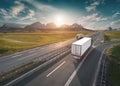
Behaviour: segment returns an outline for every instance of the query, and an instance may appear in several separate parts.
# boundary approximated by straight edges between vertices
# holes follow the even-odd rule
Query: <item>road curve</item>
[[[120,43],[120,41],[115,42],[111,42],[103,44],[100,42],[103,37],[103,33],[102,32],[98,32],[100,33],[94,38],[94,42],[92,47],[91,50],[91,51],[85,59],[84,58],[81,60],[77,60],[73,58],[71,54],[70,54],[66,56],[61,60],[57,62],[55,62],[49,65],[27,77],[15,84],[13,85],[16,86],[47,86],[77,86],[93,86],[96,70],[97,69],[99,60],[103,50],[113,44]],[[75,71],[76,72],[69,84],[67,85],[66,85],[67,81],[68,81]],[[80,68],[77,71],[76,70],[80,64],[81,64]],[[68,43],[70,43],[69,41]],[[84,61],[82,60],[84,59]]]
[[[66,56],[61,60],[60,61],[48,66],[47,66],[43,69],[38,71],[26,78],[19,82],[14,85],[15,86],[34,86],[32,85],[39,86],[64,86],[68,80],[69,78],[76,69],[78,67],[79,63],[82,63],[82,65],[76,74],[73,78],[73,79],[70,83],[69,85],[72,86],[92,86],[93,81],[95,72],[97,68],[97,64],[99,60],[100,55],[104,48],[104,45],[100,45],[100,41],[101,40],[103,36],[101,32],[97,37],[97,41],[94,42],[99,42],[99,43],[93,43],[94,47],[90,53],[84,61],[85,62],[82,62],[83,60],[80,61],[73,59],[72,55],[70,54]]]

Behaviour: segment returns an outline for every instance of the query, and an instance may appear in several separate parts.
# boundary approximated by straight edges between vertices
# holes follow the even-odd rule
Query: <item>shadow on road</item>
[[[95,73],[97,68],[98,63],[101,53],[100,51],[94,48],[84,61],[82,64],[82,65],[78,71],[70,85],[71,86],[92,86],[94,78]],[[79,65],[81,61],[82,63],[83,58],[84,59],[86,55],[86,52],[85,54],[82,58],[81,60],[77,60],[73,62],[73,63],[76,68],[78,67],[78,63]]]

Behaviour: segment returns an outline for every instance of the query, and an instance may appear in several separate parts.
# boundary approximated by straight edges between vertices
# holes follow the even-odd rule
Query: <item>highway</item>
[[[73,58],[71,54],[69,54],[66,56],[61,60],[57,62],[55,62],[47,66],[31,75],[27,77],[19,82],[13,85],[16,86],[92,86],[93,84],[94,79],[96,70],[97,69],[97,65],[100,57],[102,53],[101,53],[104,49],[110,45],[106,44],[107,45],[101,45],[100,42],[103,36],[103,33],[101,32],[96,36],[96,40],[94,39],[93,47],[90,50],[85,56],[86,57],[81,60],[77,60]]]
[[[98,62],[102,53],[101,53],[104,49],[108,47],[112,44],[116,44],[116,42],[114,43],[115,42],[108,44],[99,46],[93,49],[84,61],[84,63],[82,59],[81,61],[73,59],[71,54],[68,55],[58,62],[57,61],[54,65],[52,64],[48,66],[43,69],[36,72],[30,76],[24,79],[18,83],[13,86],[93,86],[94,82],[95,73],[97,68]],[[72,76],[74,72],[74,70],[75,72],[77,68],[82,61],[82,65],[72,79],[71,81],[70,79],[70,83],[69,85],[65,85],[69,79],[71,75]],[[120,43],[119,41],[118,43]]]
[[[101,32],[100,31],[98,35],[94,37],[94,42],[92,48],[85,54],[83,59],[79,60],[74,59],[71,54],[66,55],[63,59],[56,61],[35,72],[31,75],[14,84],[13,86],[94,86],[95,77],[96,77],[95,75],[99,64],[98,64],[100,59],[104,53],[103,51],[111,45],[118,43],[120,43],[120,41],[105,43],[106,44],[101,44],[101,42],[100,42],[103,37],[103,33]],[[73,40],[68,43],[75,41]],[[66,47],[66,44],[65,45]]]
[[[24,79],[18,83],[13,86],[50,86],[48,85],[53,86],[65,86],[65,85],[70,77],[76,69],[81,61],[78,61],[73,58],[71,54],[70,54],[68,55],[64,58],[55,64],[54,65],[50,65],[47,67],[46,67],[42,70],[40,70],[36,72],[30,76]],[[71,86],[92,86],[94,79],[95,72],[97,68],[97,66],[101,52],[104,48],[104,47],[99,46],[96,52],[96,48],[92,50],[90,54],[87,56],[86,60],[85,60],[75,76],[73,78],[70,84],[68,85]]]
[[[35,59],[36,58],[46,54],[53,51],[61,48],[71,44],[74,40],[75,42],[75,39],[71,39],[69,40],[60,42],[47,45],[39,47],[38,47],[31,49],[26,50],[19,52],[9,55],[0,57],[0,73],[6,72],[7,71],[18,67],[30,61]]]

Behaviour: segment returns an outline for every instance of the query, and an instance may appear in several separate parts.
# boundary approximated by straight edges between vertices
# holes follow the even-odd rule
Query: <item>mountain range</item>
[[[65,24],[59,27],[57,27],[54,23],[50,22],[52,23],[43,24],[39,22],[36,22],[29,25],[19,24],[3,24],[0,28],[0,32],[31,32],[36,31],[51,30],[66,30],[75,31],[86,30],[90,30],[83,27],[83,26],[76,23],[75,23],[71,25],[67,25]]]

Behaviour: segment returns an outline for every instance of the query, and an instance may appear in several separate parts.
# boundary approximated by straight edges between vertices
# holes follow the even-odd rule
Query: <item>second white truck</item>
[[[92,39],[88,37],[83,37],[83,38],[73,43],[72,42],[71,50],[71,54],[72,54],[74,58],[79,59],[80,59],[83,54],[89,49],[92,43]]]

